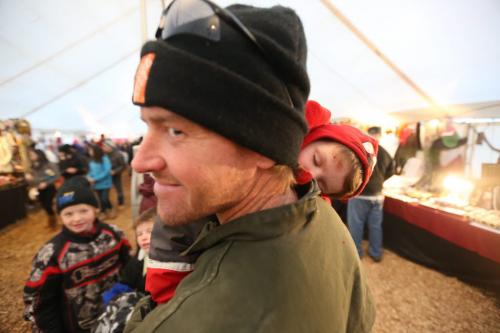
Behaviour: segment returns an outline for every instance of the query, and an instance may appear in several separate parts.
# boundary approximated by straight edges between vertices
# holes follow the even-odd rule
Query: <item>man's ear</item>
[[[252,158],[254,159],[255,163],[256,166],[260,169],[266,170],[272,168],[275,164],[276,166],[276,162],[269,158],[256,152],[252,152],[254,151],[250,152],[253,154]]]
[[[244,163],[248,166],[253,167],[257,167],[258,169],[265,170],[269,169],[275,165],[276,165],[276,162],[269,158],[259,153],[244,147],[240,147],[240,153],[246,162]]]
[[[276,162],[272,160],[271,159],[261,155],[262,156],[262,160],[257,161],[257,166],[262,169],[266,170],[271,168],[276,165]]]

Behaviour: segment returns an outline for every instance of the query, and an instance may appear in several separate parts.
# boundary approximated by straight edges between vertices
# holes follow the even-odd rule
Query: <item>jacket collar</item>
[[[236,219],[222,225],[215,221],[211,221],[206,224],[195,241],[182,255],[186,255],[206,250],[223,241],[232,240],[241,240],[245,241],[260,240],[276,237],[291,232],[309,222],[317,208],[317,204],[316,200],[320,192],[316,182],[314,181],[306,184],[296,186],[295,189],[300,199],[293,203],[249,214]]]

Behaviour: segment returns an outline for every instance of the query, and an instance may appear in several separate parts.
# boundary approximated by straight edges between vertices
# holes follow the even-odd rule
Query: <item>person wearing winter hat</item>
[[[370,178],[376,159],[375,155],[378,148],[377,141],[354,127],[346,125],[330,124],[331,116],[330,111],[315,101],[310,100],[306,104],[305,112],[309,130],[305,137],[299,157],[300,166],[296,173],[296,180],[298,184],[307,184],[312,178],[316,179],[325,200],[332,198],[347,199],[361,192]],[[151,260],[147,278],[147,289],[156,303],[165,303],[171,299],[179,282],[192,271],[197,256],[182,256],[181,253],[189,247],[199,233],[203,226],[200,222],[192,223],[187,226],[179,227],[174,231],[158,221],[152,242],[155,261]],[[152,178],[151,193],[155,181]],[[176,265],[182,269],[176,270]]]
[[[84,176],[74,176],[63,183],[56,193],[56,207],[63,226],[62,231],[55,236],[40,249],[33,260],[31,273],[25,285],[23,298],[25,306],[24,319],[31,322],[34,331],[47,332],[89,332],[101,311],[101,294],[112,286],[117,281],[119,268],[128,261],[130,246],[123,233],[117,227],[102,223],[97,218],[98,200]]]
[[[29,156],[31,161],[32,167],[30,172],[25,173],[26,180],[38,194],[38,199],[40,202],[48,217],[48,226],[55,229],[57,225],[57,221],[55,213],[53,209],[53,202],[56,192],[55,182],[60,178],[58,166],[49,162],[44,152],[38,149],[31,149],[29,152]]]
[[[88,166],[87,162],[72,146],[68,144],[63,144],[58,149],[58,154],[59,160],[58,165],[61,173],[65,180],[69,179],[75,176],[85,175],[88,170]]]
[[[156,40],[148,42],[143,46],[135,80],[133,102],[141,107],[141,117],[147,126],[147,131],[131,165],[137,172],[151,172],[155,180],[154,191],[158,199],[157,211],[163,222],[170,227],[185,226],[204,217],[210,219],[194,242],[183,254],[187,256],[200,253],[193,271],[179,285],[170,301],[151,310],[149,300],[145,299],[137,306],[124,332],[228,332],[251,331],[271,332],[286,331],[369,331],[374,321],[374,308],[352,239],[331,207],[320,198],[317,183],[311,182],[295,187],[293,173],[298,165],[297,159],[307,127],[303,111],[309,92],[309,81],[306,69],[306,41],[301,21],[293,10],[279,6],[265,8],[237,5],[221,8],[207,0],[174,0],[164,12]]]
[[[112,186],[112,165],[109,157],[104,152],[100,146],[94,144],[88,145],[88,151],[90,156],[89,169],[87,176],[87,178],[92,184],[92,186],[98,195],[101,209],[100,219],[114,219],[117,215],[109,197],[109,193]]]
[[[126,169],[127,165],[123,154],[117,147],[113,141],[108,139],[103,142],[102,148],[103,152],[107,155],[111,163],[111,169],[112,183],[117,195],[117,201],[118,207],[121,211],[124,207],[125,199],[123,191],[122,180],[122,172]]]
[[[376,163],[376,157],[378,149],[378,142],[370,136],[363,133],[358,129],[349,125],[335,124],[330,123],[331,115],[330,111],[317,102],[310,99],[306,105],[306,117],[309,127],[309,131],[304,139],[299,157],[299,163],[301,167],[297,176],[299,183],[311,178],[315,178],[323,194],[331,198],[342,199],[347,199],[355,196],[362,192],[369,180]]]
[[[347,210],[347,220],[349,228],[357,248],[360,258],[364,257],[364,251],[362,246],[363,234],[366,225],[368,229],[368,241],[369,239],[368,255],[376,262],[381,262],[383,255],[383,231],[382,227],[383,217],[383,208],[384,196],[382,192],[384,182],[394,174],[395,170],[395,165],[393,160],[389,153],[380,145],[377,154],[377,163],[373,171],[372,176],[359,196],[353,198],[348,201]],[[381,136],[381,127],[370,127],[367,132],[376,140],[379,140]]]

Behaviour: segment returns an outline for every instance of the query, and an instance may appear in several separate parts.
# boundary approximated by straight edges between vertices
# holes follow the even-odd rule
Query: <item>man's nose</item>
[[[139,173],[143,173],[159,171],[165,167],[165,162],[160,155],[158,145],[154,145],[154,140],[150,136],[146,135],[140,145],[131,163],[132,168]]]

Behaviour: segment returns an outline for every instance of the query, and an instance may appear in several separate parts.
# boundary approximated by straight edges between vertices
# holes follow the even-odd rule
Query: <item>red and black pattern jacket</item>
[[[25,320],[32,321],[34,332],[90,332],[102,308],[101,294],[112,286],[117,281],[119,268],[129,260],[130,244],[117,227],[97,221],[93,233],[85,236],[73,233],[64,227],[62,231],[40,249],[33,261],[30,276],[24,288]]]

